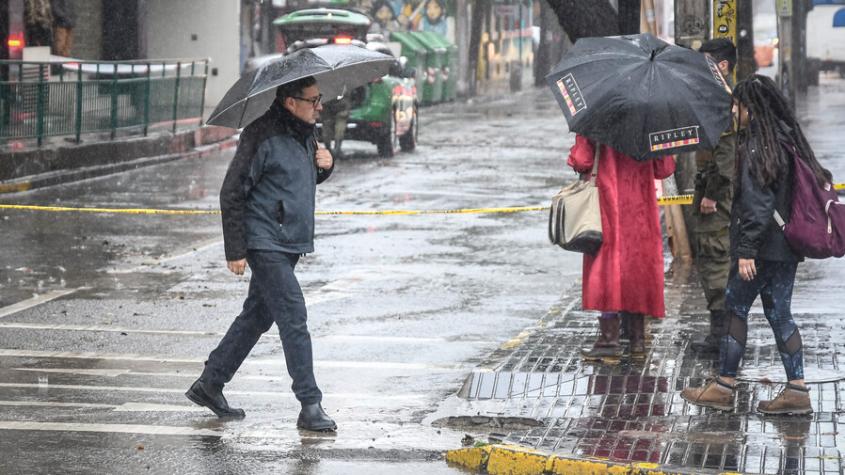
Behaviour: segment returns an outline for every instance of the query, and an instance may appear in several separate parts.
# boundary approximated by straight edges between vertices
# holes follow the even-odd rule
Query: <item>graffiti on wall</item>
[[[361,3],[370,4],[365,6],[379,25],[386,30],[395,31],[432,31],[443,35],[447,35],[447,22],[450,0],[369,0]]]

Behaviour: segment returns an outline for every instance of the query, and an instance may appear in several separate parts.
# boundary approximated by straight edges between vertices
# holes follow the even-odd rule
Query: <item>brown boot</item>
[[[809,396],[809,388],[799,386],[788,383],[776,398],[772,400],[762,400],[758,402],[757,411],[763,414],[772,415],[806,415],[814,413]]]
[[[619,343],[619,316],[607,318],[599,318],[599,323],[600,335],[591,348],[582,350],[582,355],[587,359],[600,359],[603,357],[612,357],[621,355],[622,349]]]
[[[728,384],[717,377],[710,381],[705,386],[698,388],[686,388],[681,391],[681,397],[690,403],[695,405],[712,408],[725,411],[731,411],[734,407],[734,401],[735,387]]]
[[[630,351],[632,355],[640,356],[645,354],[645,319],[643,314],[628,314],[627,316],[630,327]]]

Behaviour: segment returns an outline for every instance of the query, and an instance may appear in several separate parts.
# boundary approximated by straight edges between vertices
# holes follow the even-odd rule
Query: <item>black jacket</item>
[[[789,165],[771,185],[763,187],[750,173],[748,157],[743,157],[744,147],[738,146],[739,167],[731,215],[731,253],[734,258],[756,259],[787,262],[797,262],[802,259],[790,249],[782,231],[773,218],[775,209],[786,219],[790,216],[792,196],[792,176],[794,172],[794,163],[789,151],[782,144],[777,153],[790,155],[787,161]],[[751,135],[746,138],[752,141],[750,151],[753,160],[760,152],[760,147],[756,142],[755,137]],[[779,136],[781,143],[788,143],[786,135],[780,132]],[[743,136],[749,132],[742,131]]]
[[[220,199],[226,259],[232,261],[245,258],[247,249],[277,251],[298,254],[313,252],[315,197],[317,184],[328,178],[333,170],[318,170],[315,164],[316,141],[313,125],[301,122],[276,102],[264,115],[246,127],[241,134],[236,153],[229,167],[220,192]]]

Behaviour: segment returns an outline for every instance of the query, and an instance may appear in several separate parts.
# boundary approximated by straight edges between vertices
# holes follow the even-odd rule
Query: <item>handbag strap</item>
[[[594,161],[590,177],[590,182],[591,186],[596,186],[596,183],[598,168],[600,154],[601,144],[596,143],[595,148]]]

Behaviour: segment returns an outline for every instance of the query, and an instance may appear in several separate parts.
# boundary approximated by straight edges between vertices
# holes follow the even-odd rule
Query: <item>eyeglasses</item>
[[[322,98],[323,98],[322,94],[312,98],[305,98],[301,97],[291,96],[293,99],[300,100],[302,101],[311,103],[312,107],[316,108],[317,107],[322,103]]]

